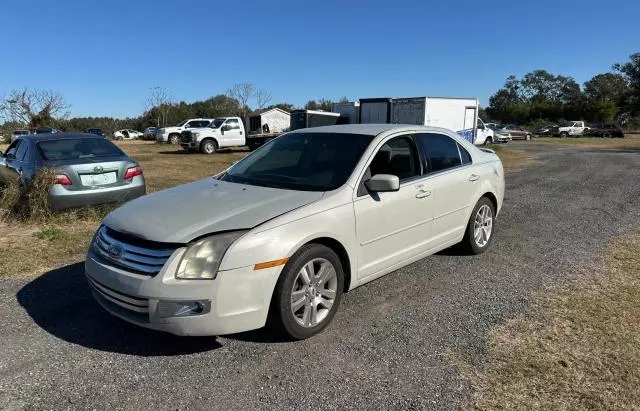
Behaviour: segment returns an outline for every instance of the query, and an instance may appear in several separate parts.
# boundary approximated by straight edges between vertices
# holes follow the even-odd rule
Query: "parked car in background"
[[[156,132],[156,142],[167,142],[171,144],[177,144],[180,142],[181,132],[186,130],[203,128],[209,126],[214,119],[207,119],[200,118],[196,119],[184,120],[172,127],[157,128]]]
[[[589,128],[585,126],[584,121],[572,121],[564,125],[553,127],[551,131],[553,136],[558,137],[578,136],[583,134]]]
[[[139,326],[181,335],[222,335],[264,327],[268,319],[291,339],[304,339],[322,331],[332,320],[345,292],[455,244],[476,255],[489,249],[504,196],[504,171],[500,159],[493,151],[479,148],[453,131],[427,126],[384,124],[353,124],[302,129],[285,134],[269,142],[217,176],[156,192],[128,203],[108,215],[102,222],[86,256],[85,273],[96,300],[111,314]]]
[[[522,127],[510,124],[503,126],[499,129],[501,133],[510,135],[511,139],[515,139],[530,140],[532,136],[531,132],[522,128]]]
[[[11,142],[15,141],[18,137],[28,135],[32,133],[28,130],[24,129],[22,130],[14,130],[11,136]]]
[[[510,135],[508,131],[501,129],[503,128],[496,127],[494,130],[494,134],[496,142],[501,142],[506,143],[512,140],[512,136]]]
[[[550,125],[537,129],[534,133],[534,135],[539,136],[551,136],[553,135],[553,131],[555,127],[559,127],[559,125]]]
[[[104,131],[100,128],[89,128],[88,130],[87,128],[87,133],[92,134],[98,135],[104,137],[105,135]]]
[[[19,136],[0,157],[0,174],[3,179],[12,179],[24,184],[43,168],[50,168],[56,170],[55,184],[50,188],[49,195],[52,208],[59,209],[114,202],[123,202],[144,195],[146,191],[142,168],[111,142],[97,135],[80,133],[59,133],[55,135],[46,134]]]
[[[155,127],[148,127],[144,130],[143,135],[143,140],[155,140],[156,132],[157,128]]]
[[[53,127],[39,127],[34,130],[34,134],[49,134],[56,133],[60,132],[55,128]]]
[[[591,126],[585,133],[585,135],[589,136],[609,138],[615,137],[618,138],[623,138],[624,134],[620,127],[616,124],[612,123],[599,123]]]
[[[144,134],[135,130],[127,129],[122,129],[124,130],[119,130],[115,131],[113,135],[115,140],[128,140],[142,138]]]

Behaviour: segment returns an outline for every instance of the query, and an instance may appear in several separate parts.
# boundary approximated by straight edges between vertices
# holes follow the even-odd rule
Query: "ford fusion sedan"
[[[17,181],[23,185],[42,169],[52,169],[56,171],[55,183],[49,190],[51,208],[60,209],[115,202],[123,202],[144,195],[146,191],[142,169],[138,164],[123,153],[119,148],[109,141],[99,136],[91,134],[58,133],[21,136],[14,141],[0,157],[0,178]]]
[[[289,132],[261,147],[219,175],[152,194],[130,202],[108,215],[95,235],[85,263],[86,276],[97,301],[111,314],[140,326],[181,335],[220,335],[260,328],[268,322],[292,339],[304,339],[321,331],[332,321],[345,292],[457,243],[472,254],[482,253],[490,246],[495,230],[495,219],[503,203],[504,179],[502,163],[492,150],[479,149],[453,132],[439,128],[372,124],[320,127]]]

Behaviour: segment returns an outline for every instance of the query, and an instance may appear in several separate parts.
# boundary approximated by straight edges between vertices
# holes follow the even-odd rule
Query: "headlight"
[[[222,259],[225,253],[232,243],[247,231],[235,231],[233,232],[209,236],[189,245],[181,260],[177,271],[175,277],[179,279],[215,279]]]

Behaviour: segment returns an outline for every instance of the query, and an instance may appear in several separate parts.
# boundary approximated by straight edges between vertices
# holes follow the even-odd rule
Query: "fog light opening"
[[[203,300],[201,301],[159,301],[157,310],[160,317],[179,317],[199,315],[209,313],[211,304],[209,300]]]

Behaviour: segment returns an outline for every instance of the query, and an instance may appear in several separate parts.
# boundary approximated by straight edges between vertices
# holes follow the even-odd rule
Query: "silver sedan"
[[[57,133],[51,134],[19,136],[4,153],[0,153],[0,177],[5,180],[12,180],[24,185],[41,170],[47,168],[55,170],[55,182],[49,192],[52,208],[60,209],[115,202],[123,202],[144,195],[146,191],[145,181],[141,167],[111,142],[99,136],[88,134]]]

